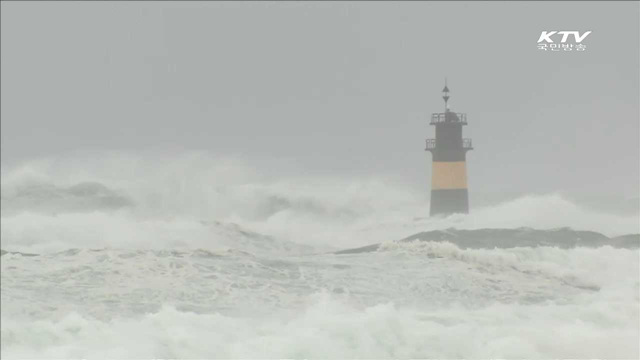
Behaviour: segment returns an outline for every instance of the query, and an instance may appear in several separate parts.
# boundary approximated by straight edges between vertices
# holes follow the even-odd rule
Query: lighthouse
[[[467,116],[463,113],[457,113],[450,110],[448,103],[450,96],[450,92],[445,78],[445,85],[442,91],[445,108],[443,113],[435,113],[431,115],[430,125],[435,126],[435,138],[426,139],[426,150],[432,153],[432,166],[430,215],[446,215],[456,213],[469,213],[469,207],[466,164],[466,152],[473,149],[471,139],[462,137],[462,127],[467,125]]]

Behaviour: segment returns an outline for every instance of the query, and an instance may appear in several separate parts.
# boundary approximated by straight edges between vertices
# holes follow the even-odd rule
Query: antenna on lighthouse
[[[447,84],[447,79],[445,76],[445,85],[442,91],[443,93],[443,98],[445,102],[445,112],[449,112],[448,101],[450,97],[449,94],[449,90]]]

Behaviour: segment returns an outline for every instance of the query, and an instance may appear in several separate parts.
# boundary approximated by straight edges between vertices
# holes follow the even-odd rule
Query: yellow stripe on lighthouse
[[[467,184],[466,161],[459,161],[457,162],[432,162],[432,190],[445,189],[467,189]]]

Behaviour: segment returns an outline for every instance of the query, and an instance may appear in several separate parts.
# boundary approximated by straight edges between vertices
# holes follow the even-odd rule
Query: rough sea
[[[69,358],[565,358],[640,359],[640,219],[638,213],[617,213],[580,205],[557,193],[524,195],[487,205],[474,206],[473,177],[470,179],[472,214],[437,218],[428,217],[428,185],[421,192],[392,179],[265,175],[243,161],[215,159],[201,153],[171,156],[162,160],[122,153],[55,158],[2,167],[1,268],[1,355],[2,359]]]

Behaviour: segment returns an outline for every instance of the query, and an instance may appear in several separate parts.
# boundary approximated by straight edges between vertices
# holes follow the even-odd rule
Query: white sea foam
[[[472,214],[429,219],[427,198],[388,179],[349,179],[270,176],[242,161],[210,158],[205,154],[167,156],[161,163],[148,156],[114,154],[39,161],[2,171],[1,245],[6,252],[1,260],[1,358],[409,358],[639,358],[639,252],[637,248],[579,247],[564,248],[551,246],[466,249],[448,242],[391,242],[419,232],[453,227],[461,229],[530,227],[544,229],[562,227],[599,231],[609,236],[640,232],[638,216],[621,216],[585,209],[556,194],[525,196],[492,206],[474,207]],[[384,242],[376,252],[336,255],[325,251],[375,243]]]
[[[454,307],[439,311],[400,309],[388,303],[359,309],[326,295],[314,300],[302,311],[290,317],[248,318],[181,312],[167,306],[155,313],[132,318],[120,318],[107,322],[88,319],[72,313],[57,321],[47,320],[24,322],[2,319],[2,358],[304,358],[617,358],[639,358],[637,321],[629,315],[637,315],[637,309],[610,307],[603,303],[570,305],[541,304],[528,306],[495,304],[481,309]]]

